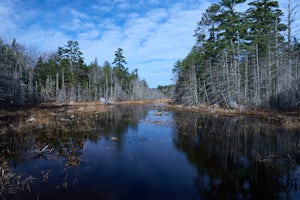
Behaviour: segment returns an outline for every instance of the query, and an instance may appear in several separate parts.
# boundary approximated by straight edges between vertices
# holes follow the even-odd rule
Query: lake
[[[151,105],[121,105],[110,106],[107,112],[87,115],[74,114],[66,116],[61,112],[58,119],[64,125],[50,128],[40,127],[27,128],[18,132],[13,128],[19,123],[24,122],[27,118],[9,119],[1,124],[2,132],[0,136],[0,187],[0,199],[137,199],[300,199],[300,131],[288,131],[277,126],[274,122],[261,119],[242,116],[226,117],[174,110],[163,106]]]

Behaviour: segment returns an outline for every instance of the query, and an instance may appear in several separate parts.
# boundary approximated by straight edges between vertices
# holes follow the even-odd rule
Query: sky
[[[174,63],[178,60],[182,59],[188,54],[195,42],[193,35],[198,22],[201,20],[202,13],[214,2],[220,2],[216,0],[123,0],[9,0],[0,0],[0,37],[6,41],[10,41],[14,38],[20,43],[39,52],[55,52],[58,47],[63,47],[69,40],[78,41],[80,49],[83,53],[85,63],[89,64],[96,59],[100,65],[106,61],[113,62],[114,58],[114,53],[118,48],[122,48],[128,67],[130,72],[137,68],[140,79],[145,79],[150,87],[156,87],[159,85],[168,85],[173,83],[173,77],[172,70]],[[287,0],[279,0],[280,6],[284,12],[287,7]],[[295,23],[300,24],[298,18]],[[239,9],[244,9],[242,5]]]

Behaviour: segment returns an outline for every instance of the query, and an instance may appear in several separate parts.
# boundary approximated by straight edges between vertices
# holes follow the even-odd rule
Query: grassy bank
[[[205,105],[197,106],[190,106],[176,105],[170,104],[167,106],[171,109],[190,112],[195,112],[203,114],[213,115],[222,117],[223,116],[246,116],[258,118],[268,121],[271,123],[275,123],[279,126],[281,126],[287,129],[294,130],[300,129],[300,110],[288,111],[283,111],[267,109],[230,109],[221,107],[217,107]]]
[[[49,127],[63,128],[67,125],[71,125],[75,123],[80,124],[84,124],[84,117],[78,117],[81,116],[85,116],[93,114],[97,115],[109,111],[111,106],[116,105],[138,105],[151,104],[161,106],[167,106],[168,108],[185,112],[195,112],[201,114],[205,114],[217,116],[246,116],[260,118],[266,121],[291,130],[296,130],[300,129],[300,111],[298,110],[282,112],[282,111],[263,109],[231,109],[206,105],[196,106],[190,106],[174,105],[170,99],[158,99],[160,100],[142,101],[128,101],[118,102],[111,104],[104,105],[99,102],[79,102],[63,104],[61,103],[44,103],[37,105],[24,105],[24,106],[8,110],[0,110],[0,121],[1,133],[4,133],[10,130],[21,132],[23,129],[30,128],[45,129]]]

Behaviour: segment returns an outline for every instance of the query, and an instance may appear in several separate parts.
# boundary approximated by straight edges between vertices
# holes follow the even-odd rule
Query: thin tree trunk
[[[59,91],[59,75],[57,71],[56,76],[56,99],[58,97]]]
[[[226,72],[227,90],[227,95],[229,99],[229,101],[231,101],[230,86],[230,79],[229,74],[228,59],[228,55],[226,51],[225,56],[225,64]]]
[[[277,27],[277,23],[276,21],[275,32],[275,49],[276,65],[276,96],[278,96],[280,92],[280,88],[279,73],[279,66],[278,51],[278,36],[277,31],[278,33]],[[276,20],[277,22],[277,19]]]
[[[245,58],[245,76],[244,91],[244,100],[246,105],[248,102],[248,98],[247,100],[248,92],[247,94],[248,90],[248,53]]]
[[[237,32],[238,36],[238,40],[237,55],[236,63],[237,65],[237,85],[238,97],[238,101],[240,104],[242,94],[240,93],[242,93],[241,90],[241,78],[240,67],[239,63],[240,53],[240,39],[239,32]]]
[[[257,87],[255,88],[257,89],[256,93],[257,95],[255,100],[256,104],[256,105],[260,105],[261,104],[260,91],[260,74],[259,63],[259,59],[258,46],[256,43],[256,80],[257,78],[256,83]]]

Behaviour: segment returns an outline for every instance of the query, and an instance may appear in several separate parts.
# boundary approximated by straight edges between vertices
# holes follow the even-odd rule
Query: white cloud
[[[100,12],[109,12],[114,8],[112,6],[104,5],[92,5],[92,8]]]
[[[31,27],[32,31],[23,33],[23,35],[21,36],[16,36],[17,40],[18,41],[23,44],[27,44],[29,45],[38,47],[40,51],[56,51],[59,46],[63,46],[70,38],[68,36],[61,32],[54,30],[45,30],[41,29],[38,27]],[[29,43],[27,42],[30,41]]]
[[[88,19],[89,18],[88,15],[87,15],[84,13],[82,13],[74,9],[70,9],[72,10],[70,11],[73,17],[75,18]]]
[[[64,7],[60,7],[60,11],[69,10],[71,14],[65,18],[61,16],[56,17],[65,20],[58,21],[56,27],[45,27],[40,23],[23,28],[18,26],[14,32],[14,36],[22,42],[37,46],[42,50],[50,50],[55,51],[58,46],[62,46],[69,40],[79,40],[80,48],[84,54],[85,60],[88,64],[97,57],[100,64],[107,60],[112,62],[115,50],[120,47],[124,49],[124,52],[130,71],[138,67],[141,78],[145,78],[150,86],[154,87],[157,84],[167,84],[171,83],[171,70],[176,60],[185,57],[194,43],[193,34],[196,24],[201,15],[201,9],[192,9],[182,3],[169,4],[171,6],[158,8],[159,5],[168,4],[168,1],[160,2],[156,0],[146,1],[142,0],[133,5],[129,1],[123,0],[116,0],[107,2],[102,5],[91,5],[93,12],[98,12],[101,17],[91,16],[78,8]],[[33,18],[36,14],[34,9],[26,14],[25,18]],[[11,20],[5,23],[12,27],[17,23]],[[150,5],[155,5],[156,7],[151,9]],[[111,14],[100,15],[104,12]],[[117,11],[118,8],[119,13],[111,13]],[[14,10],[11,10],[9,14],[12,14]],[[12,7],[17,5],[11,3]],[[50,16],[47,12],[43,14]],[[121,19],[124,23],[120,24]]]
[[[130,1],[124,0],[112,0],[112,1],[116,7],[121,8],[119,9],[125,10],[131,8],[133,8],[131,7],[136,5],[133,5]]]
[[[149,11],[146,15],[146,17],[153,21],[158,22],[160,22],[167,19],[168,15],[168,11],[167,10],[162,8],[157,8],[159,9],[154,9]]]
[[[207,0],[189,0],[176,2],[172,4],[171,1],[144,0],[136,1],[135,5],[132,2],[124,0],[110,0],[104,1],[99,4],[89,5],[91,9],[86,11],[79,7],[75,7],[70,4],[63,4],[59,7],[59,11],[47,10],[39,11],[37,7],[19,13],[15,11],[23,10],[17,6],[21,3],[17,0],[2,0],[0,3],[0,36],[16,37],[17,40],[28,45],[35,45],[41,50],[45,51],[50,50],[55,51],[57,47],[62,46],[69,40],[77,40],[84,55],[87,65],[97,57],[100,64],[107,60],[112,63],[114,57],[114,53],[117,48],[123,48],[126,59],[130,70],[138,68],[141,78],[145,78],[150,86],[154,87],[157,84],[169,84],[172,77],[172,69],[176,60],[184,58],[195,43],[193,36],[197,22],[201,19],[202,13],[212,4]],[[284,0],[279,1],[282,10],[286,4]],[[295,18],[299,25],[299,13]],[[42,20],[46,20],[49,25],[45,26]],[[240,9],[245,9],[243,5]]]
[[[13,30],[17,28],[17,24],[15,23],[16,17],[16,16],[13,9],[13,3],[15,2],[8,0],[2,0],[4,1],[0,2],[0,24],[1,24],[0,28],[0,32],[1,36],[11,35]]]
[[[113,20],[108,20],[102,23],[100,27],[105,30],[100,38],[96,40],[84,40],[79,42],[83,48],[84,56],[89,64],[96,56],[101,64],[104,60],[113,61],[114,51],[119,47],[123,48],[126,59],[130,70],[138,68],[140,76],[148,81],[149,85],[154,87],[158,84],[170,84],[171,82],[173,65],[176,60],[184,58],[190,50],[194,44],[193,32],[199,19],[194,16],[201,16],[201,10],[197,9],[182,9],[181,4],[176,4],[168,9],[154,9],[147,12],[142,15],[134,13],[127,17],[126,23],[121,27],[117,26]]]

